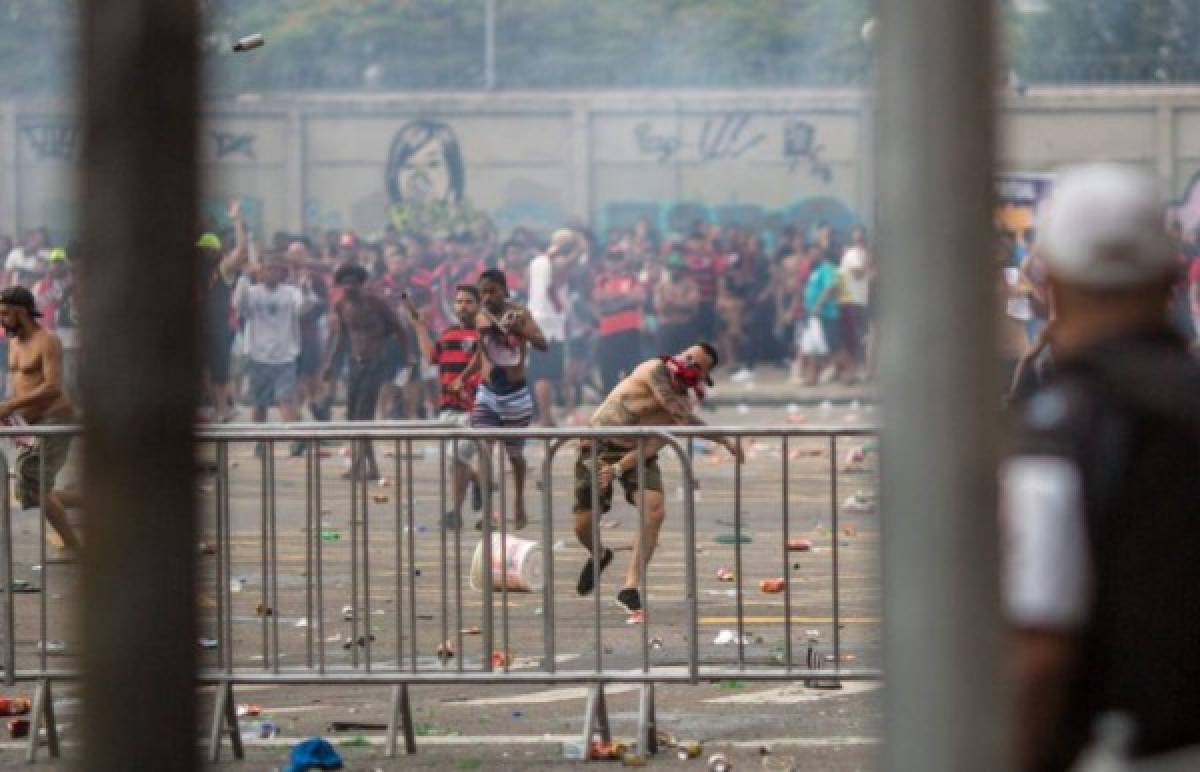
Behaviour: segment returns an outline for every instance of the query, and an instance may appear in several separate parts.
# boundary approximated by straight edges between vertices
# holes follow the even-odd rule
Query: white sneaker
[[[753,371],[744,367],[731,374],[731,381],[735,383],[744,383],[753,380],[755,376]]]

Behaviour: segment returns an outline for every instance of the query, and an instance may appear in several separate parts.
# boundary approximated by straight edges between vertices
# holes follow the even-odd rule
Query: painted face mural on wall
[[[439,121],[420,119],[408,123],[401,127],[392,140],[386,168],[386,186],[391,204],[396,205],[414,203],[444,202],[457,204],[462,202],[465,184],[465,171],[457,137],[448,125]]]

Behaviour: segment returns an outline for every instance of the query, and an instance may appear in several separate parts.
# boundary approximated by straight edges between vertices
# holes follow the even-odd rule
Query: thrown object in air
[[[259,48],[265,45],[265,36],[261,33],[253,33],[237,40],[231,49],[235,52],[244,52]]]

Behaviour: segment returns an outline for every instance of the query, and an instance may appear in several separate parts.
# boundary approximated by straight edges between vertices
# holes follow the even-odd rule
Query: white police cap
[[[1111,164],[1093,164],[1074,167],[1060,174],[1056,180],[1051,198],[1043,208],[1039,219],[1038,240],[1049,272],[1065,283],[1095,289],[1122,289],[1150,284],[1170,277],[1177,268],[1175,251],[1166,229],[1165,208],[1154,180],[1148,175],[1133,168]]]

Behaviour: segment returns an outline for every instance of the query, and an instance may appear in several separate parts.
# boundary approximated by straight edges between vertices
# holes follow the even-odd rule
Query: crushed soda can
[[[350,621],[354,619],[354,610],[353,606],[349,605],[345,605],[342,609],[342,617],[344,621]]]
[[[679,760],[684,761],[694,759],[700,756],[703,751],[703,747],[699,742],[691,741],[680,742],[675,745],[676,755]]]
[[[738,636],[736,631],[727,629],[719,631],[713,641],[714,645],[726,645],[733,644],[738,642]],[[743,634],[741,641],[742,645],[750,645],[752,641],[751,635]]]
[[[713,753],[708,760],[708,766],[709,772],[729,772],[733,769],[733,765],[723,753]]]
[[[27,737],[30,729],[30,722],[25,719],[15,719],[7,722],[7,727],[10,738],[16,739]]]
[[[246,52],[261,47],[265,45],[265,36],[261,33],[255,33],[241,37],[233,44],[232,49],[235,52]]]
[[[500,650],[494,650],[491,655],[491,664],[493,668],[499,668],[507,666],[511,664],[512,660],[511,656],[508,652]]]
[[[637,753],[632,753],[626,752],[621,758],[623,766],[630,767],[641,767],[646,766],[648,762],[646,757]]]
[[[256,717],[260,715],[262,711],[261,706],[253,704],[238,704],[236,707],[236,715],[239,717]]]
[[[784,591],[786,584],[786,579],[779,578],[773,579],[765,579],[760,581],[759,586],[760,590],[765,593],[779,593]]]
[[[787,547],[788,551],[810,551],[812,548],[812,544],[810,540],[802,538],[790,538],[787,543]]]
[[[384,494],[373,494],[372,497],[373,502],[380,504],[388,503],[390,500],[388,496]]]
[[[854,513],[869,514],[874,512],[875,508],[873,501],[864,493],[860,491],[846,499],[843,504],[843,511]]]
[[[727,567],[719,567],[716,572],[716,577],[718,581],[725,582],[734,582],[736,579],[736,575],[734,569]]]
[[[591,744],[590,753],[591,760],[619,760],[627,750],[627,746],[620,742],[597,740],[593,740]]]

